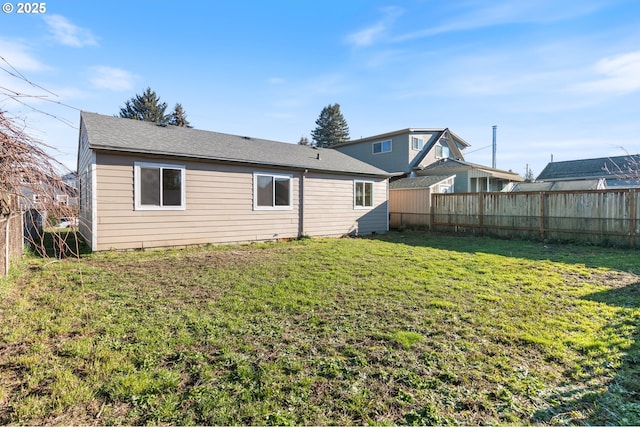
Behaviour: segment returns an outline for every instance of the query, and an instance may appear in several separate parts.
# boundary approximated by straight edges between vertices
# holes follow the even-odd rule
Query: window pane
[[[289,196],[290,196],[290,178],[275,178],[275,206],[289,206],[290,204]]]
[[[382,150],[383,152],[387,152],[391,151],[391,141],[389,140],[382,142]]]
[[[360,182],[356,182],[355,193],[355,205],[358,206],[363,206],[364,204],[364,183]]]
[[[163,180],[162,185],[162,198],[163,206],[181,206],[182,189],[181,182],[181,171],[176,169],[162,169],[162,176]]]
[[[382,144],[380,143],[374,143],[373,146],[373,153],[380,153],[382,149]]]
[[[141,205],[147,205],[160,206],[160,168],[147,168],[143,167],[139,169],[141,174],[140,181],[141,185],[140,194],[140,201]]]
[[[373,185],[372,183],[364,183],[364,206],[368,207],[372,207],[373,205],[373,197],[372,193]]]
[[[273,178],[269,176],[257,176],[257,206],[273,206]]]

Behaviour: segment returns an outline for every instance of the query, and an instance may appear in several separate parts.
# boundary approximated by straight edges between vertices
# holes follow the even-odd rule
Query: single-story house
[[[80,120],[78,166],[80,197],[80,232],[93,250],[126,249],[256,241],[313,236],[363,235],[388,231],[388,173],[337,151],[233,135],[82,112]]]
[[[606,188],[636,188],[640,187],[640,155],[627,155],[621,156],[566,161],[549,162],[536,179],[536,182],[556,182],[586,180],[605,179]]]

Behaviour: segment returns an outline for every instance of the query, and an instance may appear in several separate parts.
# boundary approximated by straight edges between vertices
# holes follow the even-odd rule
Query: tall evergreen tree
[[[180,103],[176,103],[173,112],[169,115],[168,124],[171,125],[190,128],[192,127],[187,119],[187,116],[183,109],[182,105]]]
[[[317,126],[311,133],[312,138],[317,147],[329,147],[349,140],[349,129],[346,121],[340,110],[340,106],[337,102],[336,104],[330,104],[321,111],[319,118],[315,122]]]
[[[161,103],[157,94],[148,87],[142,95],[136,95],[125,102],[125,106],[120,109],[119,117],[145,121],[149,121],[159,123],[167,123],[169,118],[165,114],[167,103]]]

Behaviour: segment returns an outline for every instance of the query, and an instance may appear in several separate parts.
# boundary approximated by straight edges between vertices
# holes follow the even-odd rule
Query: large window
[[[392,151],[392,140],[384,140],[386,141],[377,142],[373,143],[373,154],[376,154],[390,152]]]
[[[292,175],[277,175],[258,173],[254,173],[254,209],[258,210],[281,209],[292,209],[291,199],[292,183]]]
[[[355,181],[354,192],[354,208],[369,208],[373,206],[373,183],[365,181]]]
[[[162,164],[146,163],[135,163],[135,205],[137,210],[152,210],[156,209],[177,210],[181,210],[185,208],[185,187],[184,183],[185,167],[183,166]]]

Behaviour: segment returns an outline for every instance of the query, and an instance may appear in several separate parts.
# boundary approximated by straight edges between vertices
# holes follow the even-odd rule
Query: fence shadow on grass
[[[635,249],[629,249],[573,244],[564,244],[524,240],[511,240],[488,237],[457,235],[419,231],[391,231],[386,234],[373,236],[374,239],[413,246],[424,247],[468,253],[484,253],[538,261],[546,260],[571,264],[583,264],[589,267],[599,267],[637,274],[640,274],[640,262],[638,262],[639,251]]]
[[[618,312],[613,321],[605,328],[614,330],[618,333],[625,330],[629,331],[625,337],[631,340],[631,345],[623,350],[625,354],[621,363],[608,383],[605,391],[574,390],[551,397],[559,403],[555,406],[538,411],[531,419],[531,423],[539,423],[550,424],[578,422],[585,425],[640,425],[640,312],[640,282],[622,287],[595,293],[585,296],[584,300],[605,304],[619,308]],[[582,413],[583,419],[571,419]]]

